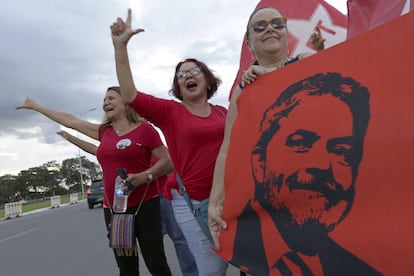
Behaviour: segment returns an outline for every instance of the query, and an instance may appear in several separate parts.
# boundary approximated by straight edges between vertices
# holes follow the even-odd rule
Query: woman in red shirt
[[[171,92],[180,101],[162,99],[137,91],[134,84],[128,59],[127,44],[129,40],[133,35],[143,31],[143,29],[131,30],[131,10],[128,10],[128,17],[125,22],[120,18],[111,26],[113,45],[114,43],[117,74],[121,89],[123,98],[136,112],[150,121],[161,129],[166,139],[169,151],[177,173],[180,175],[188,193],[194,204],[209,197],[212,183],[215,161],[223,138],[226,109],[209,103],[209,99],[215,94],[221,82],[205,64],[195,59],[187,59],[177,64]],[[169,188],[166,196],[172,199],[172,204],[175,217],[187,240],[189,247],[195,258],[199,275],[219,275],[225,273],[228,264],[210,249],[212,245],[203,233],[195,218],[178,190],[175,173],[169,179],[167,184]]]

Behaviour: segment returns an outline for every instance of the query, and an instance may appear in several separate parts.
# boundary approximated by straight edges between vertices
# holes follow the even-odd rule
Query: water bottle
[[[123,191],[124,183],[122,180],[121,182],[117,183],[115,183],[114,202],[113,203],[113,211],[117,213],[122,213],[126,212],[127,207],[127,203],[128,199],[127,191]]]

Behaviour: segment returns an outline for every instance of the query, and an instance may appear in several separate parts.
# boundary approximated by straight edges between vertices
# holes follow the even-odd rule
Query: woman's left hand
[[[311,43],[315,49],[317,52],[321,51],[325,49],[324,41],[325,43],[326,39],[322,37],[321,31],[320,31],[319,27],[316,27],[314,32],[312,33],[310,43],[311,41]]]

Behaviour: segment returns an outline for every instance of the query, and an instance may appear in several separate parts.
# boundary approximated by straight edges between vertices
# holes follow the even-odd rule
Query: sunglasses
[[[202,73],[202,71],[200,67],[195,67],[188,70],[177,71],[176,76],[178,79],[183,79],[189,77],[187,76],[191,76],[193,77],[198,75]]]
[[[254,24],[252,28],[256,33],[260,33],[264,31],[267,27],[269,25],[270,25],[275,29],[279,30],[285,28],[286,26],[287,19],[284,17],[277,17],[270,20],[271,21],[261,20],[259,21]]]

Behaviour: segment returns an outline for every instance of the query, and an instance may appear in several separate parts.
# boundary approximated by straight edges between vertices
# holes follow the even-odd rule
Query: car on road
[[[95,180],[95,182],[94,180],[89,188],[88,187],[87,194],[87,199],[88,207],[91,209],[93,209],[95,204],[103,204],[104,190],[103,181],[101,180]]]

